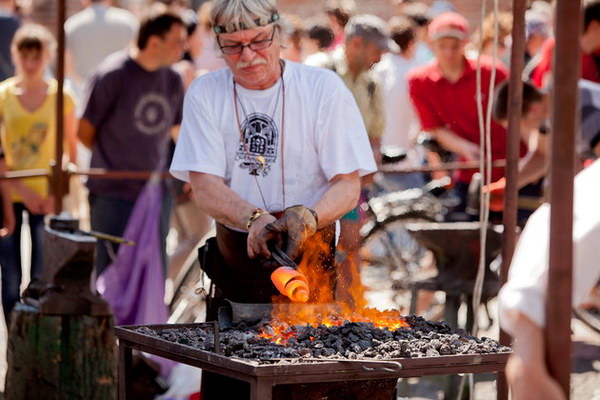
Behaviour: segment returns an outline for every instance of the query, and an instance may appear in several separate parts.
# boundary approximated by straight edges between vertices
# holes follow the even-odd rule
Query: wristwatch
[[[263,215],[268,214],[270,213],[260,208],[256,208],[252,213],[248,219],[246,226],[249,231],[251,227],[254,221],[255,221]]]

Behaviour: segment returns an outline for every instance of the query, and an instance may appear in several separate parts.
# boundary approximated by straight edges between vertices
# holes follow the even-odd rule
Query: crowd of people
[[[202,266],[214,283],[207,314],[212,318],[223,299],[256,303],[268,301],[277,294],[264,267],[273,238],[293,259],[300,260],[311,248],[308,238],[318,234],[329,245],[317,264],[335,280],[349,267],[361,265],[357,250],[362,217],[358,202],[367,198],[382,153],[391,148],[401,148],[407,155],[396,167],[409,169],[440,162],[438,154],[418,143],[424,132],[459,161],[480,160],[479,110],[494,101],[494,119],[491,123],[491,159],[504,160],[506,151],[507,85],[512,20],[510,12],[498,15],[498,38],[491,14],[477,30],[447,1],[435,1],[432,6],[413,0],[390,0],[396,12],[387,21],[378,16],[358,13],[362,5],[352,0],[328,0],[321,13],[307,18],[281,13],[272,0],[205,0],[197,11],[185,0],[148,0],[141,15],[113,5],[111,0],[92,0],[66,21],[64,143],[66,158],[60,162],[113,171],[170,172],[179,181],[163,180],[159,224],[160,270],[168,275],[167,238],[174,205],[181,197],[194,204],[183,219],[205,230],[209,216],[216,221],[216,238],[204,247],[204,259],[213,263]],[[49,30],[17,13],[14,0],[0,0],[0,172],[47,168],[53,159],[56,145],[55,114],[57,83],[51,71],[56,42]],[[549,2],[533,1],[526,13],[525,95],[521,130],[519,186],[541,192],[546,163],[549,108],[546,93],[551,86],[553,8]],[[41,276],[43,219],[56,209],[45,178],[1,180],[0,264],[2,269],[2,304],[7,322],[21,291],[21,225],[26,215],[31,233],[31,278]],[[586,2],[581,40],[582,57],[581,94],[587,99],[581,141],[587,158],[600,154],[600,126],[596,118],[600,76],[600,1]],[[146,182],[142,180],[89,178],[86,182],[91,230],[122,236]],[[376,174],[375,179],[389,191],[421,187],[431,176],[416,172]],[[453,192],[460,201],[452,218],[463,219],[472,170],[455,172]],[[101,275],[118,254],[118,245],[98,242],[95,273]],[[492,170],[492,210],[501,213],[504,169]],[[333,263],[338,219],[341,232],[338,245],[348,254],[346,265],[336,272]],[[498,87],[496,99],[487,98],[490,85]]]

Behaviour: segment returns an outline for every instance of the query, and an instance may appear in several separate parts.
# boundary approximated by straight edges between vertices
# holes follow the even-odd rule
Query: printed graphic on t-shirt
[[[250,175],[258,175],[267,176],[271,168],[277,157],[278,145],[278,131],[277,126],[271,117],[265,114],[259,113],[253,113],[246,118],[242,126],[243,142],[241,142],[236,155],[236,162],[241,160],[239,167],[244,169],[248,169]]]
[[[48,124],[43,122],[39,122],[32,125],[28,133],[11,144],[11,153],[13,154],[14,168],[25,168],[36,163],[39,157],[40,149],[46,138],[48,133]]]
[[[142,96],[139,100],[134,111],[134,120],[136,128],[141,132],[150,135],[160,134],[165,133],[168,129],[170,124],[168,116],[172,114],[170,105],[166,98],[160,94],[150,93]]]

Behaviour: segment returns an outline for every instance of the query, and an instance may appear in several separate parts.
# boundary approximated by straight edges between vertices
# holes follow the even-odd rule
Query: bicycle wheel
[[[191,323],[203,320],[206,312],[205,297],[206,288],[210,284],[202,271],[199,263],[196,259],[184,266],[185,271],[181,272],[185,274],[175,287],[174,295],[169,307],[170,312],[169,323]]]
[[[576,317],[586,325],[593,330],[598,333],[600,333],[600,310],[594,309],[587,309],[582,307],[578,307],[574,309],[573,308],[573,312]]]
[[[211,231],[190,251],[178,274],[173,281],[173,294],[169,302],[169,307],[170,315],[168,323],[190,323],[203,321],[206,314],[206,295],[210,287],[210,280],[203,272],[198,259],[198,250],[205,242],[210,237],[214,236],[214,231]]]
[[[435,263],[432,253],[420,245],[408,232],[405,228],[406,224],[418,222],[432,222],[432,219],[424,215],[409,214],[404,218],[398,218],[379,224],[364,234],[360,252],[363,264],[361,270],[361,278],[367,289],[366,297],[371,303],[380,304],[387,308],[399,308],[408,313],[411,301],[410,284],[419,279],[423,279],[435,273]]]

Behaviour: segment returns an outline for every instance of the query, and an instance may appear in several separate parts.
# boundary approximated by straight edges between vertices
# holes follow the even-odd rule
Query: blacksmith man
[[[284,39],[280,16],[273,0],[215,0],[211,15],[218,44],[228,67],[202,76],[193,82],[185,98],[182,125],[171,169],[175,177],[191,182],[197,203],[217,221],[217,253],[209,249],[204,266],[216,287],[210,301],[207,319],[214,319],[217,306],[225,298],[244,303],[266,303],[278,292],[270,281],[271,269],[265,267],[263,261],[271,257],[266,243],[271,239],[285,239],[284,250],[297,261],[317,231],[327,240],[332,242],[335,221],[355,207],[359,197],[361,176],[374,172],[376,168],[365,127],[353,96],[335,73],[282,60],[280,54]],[[223,392],[230,384],[218,387],[215,396],[230,399]],[[215,377],[203,390],[204,399],[211,395],[209,386],[217,383]]]
[[[270,258],[267,241],[278,238],[285,251],[298,262],[304,255],[303,251],[317,232],[328,241],[333,241],[335,221],[356,206],[360,188],[360,177],[376,170],[363,120],[352,95],[335,73],[282,60],[280,54],[283,37],[282,21],[273,0],[216,0],[211,15],[218,44],[228,67],[203,76],[194,81],[186,95],[181,130],[171,169],[173,176],[191,182],[197,203],[217,221],[218,254],[210,249],[204,266],[216,287],[209,305],[208,319],[215,318],[216,307],[225,298],[244,303],[269,302],[277,292],[270,280],[271,269],[265,267],[264,261]]]

